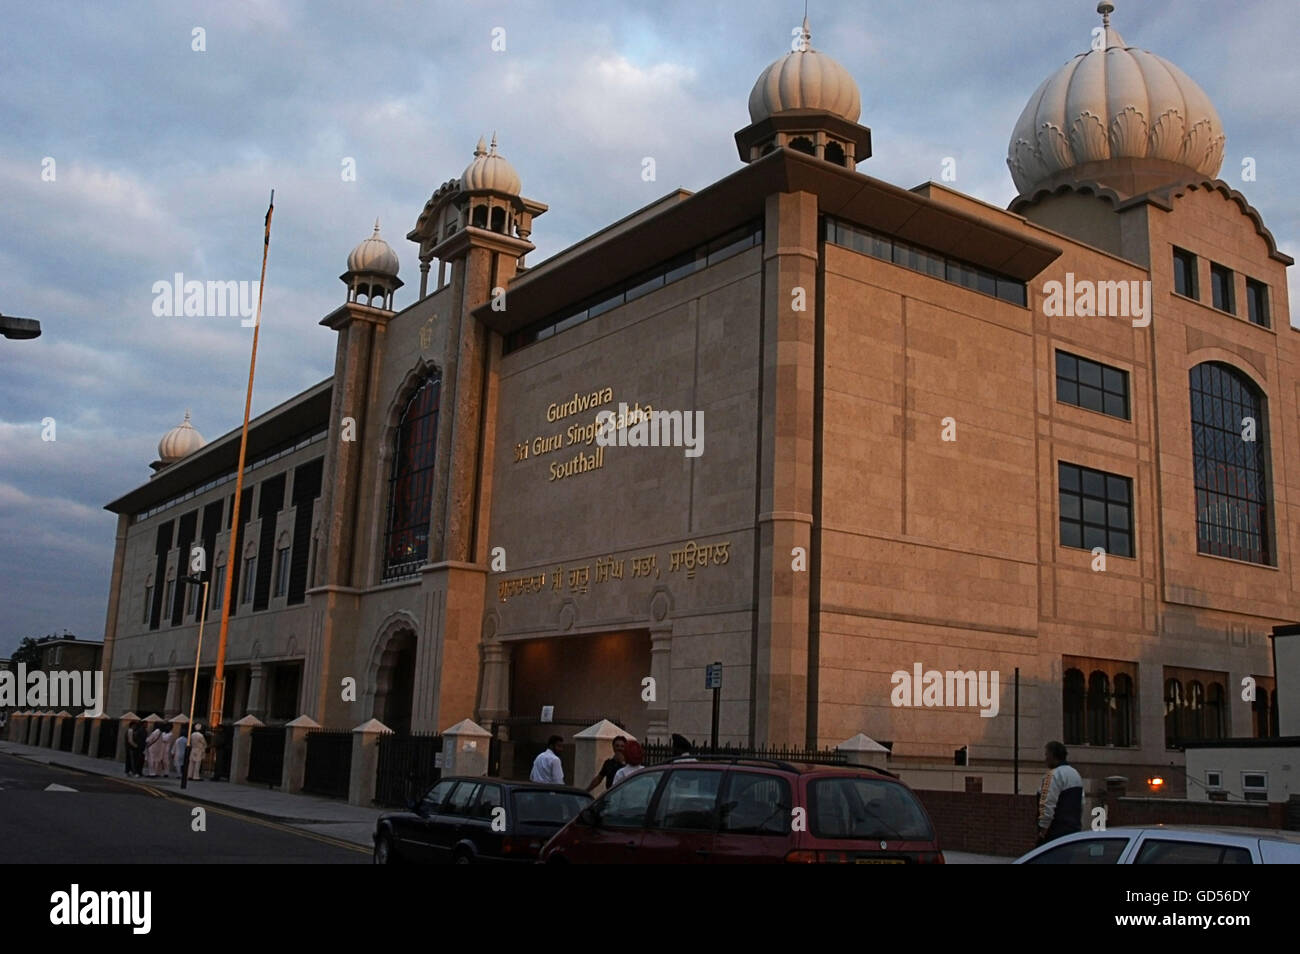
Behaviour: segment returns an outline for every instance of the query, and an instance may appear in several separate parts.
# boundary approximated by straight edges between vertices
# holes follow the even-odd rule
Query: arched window
[[[794,150],[810,155],[815,155],[815,147],[813,141],[806,137],[801,136],[793,139],[789,142],[789,147]]]
[[[1121,673],[1115,676],[1114,691],[1111,701],[1112,731],[1112,743],[1116,746],[1133,746],[1133,680],[1129,675]]]
[[[1084,744],[1085,683],[1083,674],[1080,670],[1071,668],[1065,672],[1063,682],[1063,736],[1066,745]]]
[[[1180,729],[1180,721],[1184,708],[1184,698],[1181,684],[1177,679],[1171,678],[1166,680],[1164,697],[1165,701],[1165,731],[1167,748],[1174,748],[1179,737]]]
[[[1110,714],[1110,685],[1108,675],[1100,670],[1090,673],[1087,700],[1088,745],[1108,745],[1108,725]]]
[[[1198,552],[1263,564],[1272,563],[1267,478],[1268,447],[1262,393],[1248,377],[1226,364],[1210,362],[1195,366],[1190,373],[1190,393],[1195,487],[1196,491]]]
[[[428,540],[432,499],[440,388],[440,377],[435,373],[427,377],[405,405],[397,429],[389,487],[389,506],[385,543],[384,580],[414,574],[428,557]]]

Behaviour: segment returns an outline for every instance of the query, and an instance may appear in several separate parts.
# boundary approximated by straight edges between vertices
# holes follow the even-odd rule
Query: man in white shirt
[[[1078,772],[1067,763],[1068,751],[1060,741],[1051,741],[1045,745],[1045,762],[1049,770],[1043,777],[1039,797],[1038,836],[1037,843],[1041,845],[1069,833],[1081,831],[1083,782]]]
[[[562,736],[554,735],[548,739],[547,746],[536,758],[532,766],[530,777],[530,781],[535,782],[563,785],[564,781],[562,764],[556,750],[563,741]]]

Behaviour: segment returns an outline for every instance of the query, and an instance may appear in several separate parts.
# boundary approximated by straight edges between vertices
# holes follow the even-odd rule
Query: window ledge
[[[1198,550],[1196,556],[1229,563],[1241,566],[1270,570],[1276,572],[1280,572],[1279,566],[1271,564],[1257,563],[1252,561],[1222,556],[1216,554],[1206,553]]]

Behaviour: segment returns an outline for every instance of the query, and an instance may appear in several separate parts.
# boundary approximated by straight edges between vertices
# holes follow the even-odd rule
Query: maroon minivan
[[[727,757],[679,758],[632,774],[581,812],[544,845],[539,860],[546,863],[850,863],[896,864],[945,862],[928,815],[916,795],[898,778],[885,770]]]

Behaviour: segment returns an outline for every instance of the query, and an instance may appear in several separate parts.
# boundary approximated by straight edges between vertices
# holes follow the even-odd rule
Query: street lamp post
[[[193,733],[197,691],[197,682],[199,674],[204,625],[207,606],[208,581],[203,579],[201,574],[183,577],[191,585],[201,585],[202,589],[197,648],[192,685],[191,702],[187,727],[189,733]],[[182,747],[183,756],[181,766],[181,788],[186,790],[188,777],[189,743],[187,736]]]

